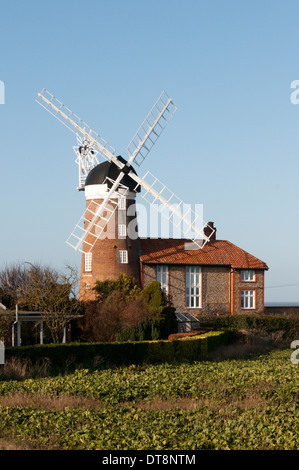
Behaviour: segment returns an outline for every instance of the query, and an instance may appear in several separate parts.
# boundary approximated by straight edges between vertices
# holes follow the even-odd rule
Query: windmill
[[[184,203],[157,178],[148,170],[141,179],[132,166],[133,163],[140,167],[174,114],[177,108],[165,92],[162,93],[150,111],[127,147],[128,159],[115,155],[116,151],[101,135],[96,132],[52,94],[44,88],[38,95],[36,101],[77,136],[77,145],[74,149],[79,170],[79,177],[78,190],[85,190],[86,200],[86,208],[67,241],[70,246],[85,255],[85,259],[91,259],[97,241],[102,238],[109,222],[120,207],[121,201],[134,196],[143,189],[142,197],[178,228],[183,223],[184,231],[184,237],[192,242],[197,249],[204,246],[213,234],[214,228],[210,227],[209,237],[204,233],[204,229],[208,225],[190,207],[187,212],[183,210]],[[105,162],[100,164],[100,156]],[[97,182],[93,181],[96,174]],[[128,264],[128,260],[123,263]]]

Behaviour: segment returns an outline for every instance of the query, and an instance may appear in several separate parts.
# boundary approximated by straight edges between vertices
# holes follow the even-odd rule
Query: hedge
[[[72,363],[72,367],[93,362],[95,358],[99,358],[104,363],[110,366],[114,365],[116,366],[133,364],[166,362],[204,359],[208,352],[223,344],[227,344],[231,336],[230,332],[224,331],[214,331],[205,334],[173,340],[141,341],[131,342],[97,343],[77,343],[59,344],[39,345],[15,347],[6,348],[5,353],[6,360],[15,357],[29,359],[33,362],[46,358],[50,359],[51,367],[65,368],[67,363]]]
[[[200,317],[200,326],[211,326],[218,330],[225,329],[231,331],[235,331],[243,329],[246,330],[261,330],[266,333],[271,333],[279,331],[283,331],[283,337],[287,339],[296,339],[299,333],[299,318],[275,315],[253,314],[241,314],[237,315],[222,315],[211,317]]]

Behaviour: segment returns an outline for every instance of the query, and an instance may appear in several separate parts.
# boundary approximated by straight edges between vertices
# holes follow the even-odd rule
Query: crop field
[[[143,450],[249,449],[264,450],[280,449],[293,450],[298,449],[298,366],[290,363],[291,350],[283,350],[253,356],[246,359],[230,359],[218,361],[188,362],[177,364],[165,364],[110,368],[78,369],[72,373],[65,373],[58,376],[16,380],[1,378],[0,383],[0,448],[33,449],[62,449]]]

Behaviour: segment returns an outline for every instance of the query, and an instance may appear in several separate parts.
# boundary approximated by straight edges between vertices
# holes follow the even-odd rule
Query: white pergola
[[[22,342],[22,322],[32,322],[40,324],[40,329],[39,336],[40,340],[39,343],[43,345],[44,339],[44,316],[41,312],[27,311],[19,311],[16,305],[15,317],[14,321],[12,325],[12,345],[13,347],[17,346],[21,346]],[[63,331],[63,336],[62,343],[66,343],[66,339],[67,325],[65,325]],[[70,314],[67,317],[68,320],[80,317],[80,315]],[[15,331],[16,329],[17,336],[15,345]]]

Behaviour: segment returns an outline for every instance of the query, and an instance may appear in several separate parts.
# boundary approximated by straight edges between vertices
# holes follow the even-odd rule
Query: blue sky
[[[81,257],[64,242],[84,211],[84,195],[76,190],[77,172],[72,146],[77,144],[74,135],[34,102],[36,95],[45,86],[97,131],[122,155],[126,155],[126,147],[149,110],[164,89],[173,99],[179,109],[139,171],[141,177],[149,169],[188,204],[203,204],[205,220],[215,222],[218,239],[227,239],[266,262],[270,268],[266,275],[266,301],[299,301],[299,227],[298,206],[299,148],[299,106],[291,103],[291,82],[299,79],[299,10],[297,1],[258,0],[246,1],[160,0],[142,1],[98,0],[6,1],[0,0],[0,79],[5,85],[5,104],[0,106],[1,204],[0,265],[22,261],[40,262],[62,268],[65,262],[79,266]]]

